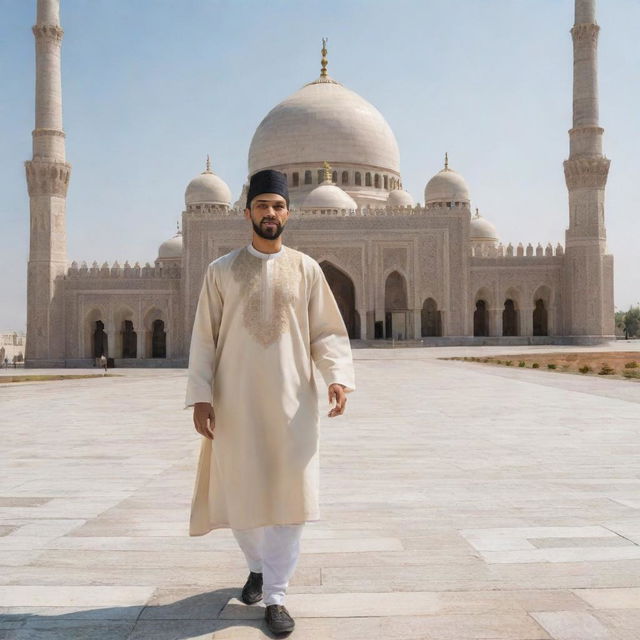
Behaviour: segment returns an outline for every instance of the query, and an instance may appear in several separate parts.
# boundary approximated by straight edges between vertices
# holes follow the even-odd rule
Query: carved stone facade
[[[389,339],[423,340],[426,344],[598,343],[613,337],[613,258],[607,254],[603,199],[610,161],[602,155],[603,128],[599,127],[596,66],[597,38],[593,0],[577,0],[574,29],[574,114],[569,159],[563,164],[570,201],[565,245],[500,244],[494,225],[472,211],[466,182],[448,164],[427,183],[423,207],[402,189],[397,144],[390,128],[373,106],[326,75],[309,84],[272,110],[255,132],[249,156],[251,171],[270,168],[286,171],[292,194],[292,208],[284,243],[317,259],[334,291],[351,337],[364,340]],[[187,362],[191,329],[205,269],[213,260],[248,242],[250,227],[243,213],[246,184],[235,207],[230,205],[230,190],[209,166],[187,186],[181,232],[161,245],[155,264],[67,264],[65,206],[71,166],[66,163],[61,109],[59,0],[38,0],[38,23],[36,27],[36,121],[33,160],[25,164],[32,216],[29,267],[27,365],[32,366],[85,366],[104,353],[120,366],[184,366]],[[308,137],[320,120],[323,124],[314,140]],[[356,209],[345,209],[345,202],[355,203]]]

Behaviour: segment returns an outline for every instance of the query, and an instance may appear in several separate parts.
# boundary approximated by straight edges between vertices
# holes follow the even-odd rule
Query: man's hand
[[[328,391],[329,403],[331,406],[335,401],[335,406],[332,407],[328,415],[330,418],[338,416],[343,414],[346,406],[347,399],[344,386],[338,383],[330,384]]]
[[[214,411],[212,405],[206,402],[199,402],[194,404],[193,418],[196,431],[201,435],[211,440],[214,440],[215,418]]]

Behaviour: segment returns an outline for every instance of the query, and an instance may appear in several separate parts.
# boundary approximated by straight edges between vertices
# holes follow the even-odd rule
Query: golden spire
[[[205,173],[212,173],[211,166],[210,156],[211,155],[207,154],[206,159],[206,166]]]
[[[478,218],[480,217],[479,210],[476,206],[475,213],[475,217]]]
[[[328,61],[326,57],[327,51],[326,44],[328,40],[327,38],[322,38],[322,47],[321,72],[320,76],[323,78],[327,77],[327,67]]]
[[[332,182],[332,169],[328,162],[326,160],[323,162],[324,174],[324,179],[325,183],[327,181]]]
[[[444,167],[445,170],[448,170],[448,152],[445,152],[445,156]]]

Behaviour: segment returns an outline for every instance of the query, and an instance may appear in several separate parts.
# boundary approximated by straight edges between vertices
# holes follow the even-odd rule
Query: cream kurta
[[[196,312],[190,350],[186,405],[202,402],[212,402],[215,414],[215,440],[203,438],[191,511],[190,535],[201,535],[221,526],[242,529],[268,525],[301,523],[318,518],[318,402],[312,363],[316,364],[327,384],[340,383],[350,391],[355,388],[350,345],[344,322],[320,266],[311,257],[287,247],[275,254],[261,254],[250,246],[232,252],[212,262],[207,269]]]

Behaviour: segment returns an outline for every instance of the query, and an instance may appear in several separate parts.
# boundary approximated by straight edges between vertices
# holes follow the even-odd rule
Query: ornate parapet
[[[589,188],[603,189],[606,185],[610,163],[609,158],[597,157],[578,157],[569,159],[564,162],[565,179],[568,189]]]
[[[530,242],[525,249],[522,243],[519,243],[517,249],[510,243],[506,246],[502,244],[495,245],[491,245],[487,243],[472,243],[470,246],[470,256],[476,258],[503,258],[511,260],[521,258],[526,258],[529,263],[531,258],[540,258],[559,257],[564,255],[564,251],[563,247],[559,242],[555,247],[549,242],[545,247],[539,242],[535,248]]]
[[[90,278],[95,279],[102,278],[132,280],[136,280],[150,278],[177,279],[181,279],[181,267],[179,264],[166,266],[157,265],[152,267],[148,262],[142,267],[138,261],[132,266],[127,260],[122,267],[117,260],[112,265],[105,261],[100,267],[95,260],[89,268],[85,261],[80,263],[73,261],[67,272],[66,276],[71,279],[84,278]]]
[[[71,165],[67,163],[36,161],[25,161],[25,166],[27,179],[29,196],[53,196],[66,197],[69,181],[71,169]]]

